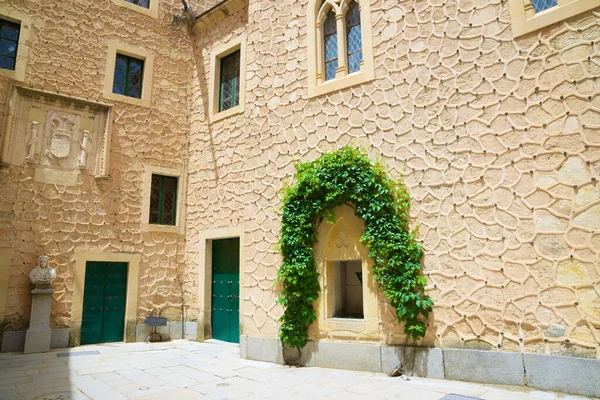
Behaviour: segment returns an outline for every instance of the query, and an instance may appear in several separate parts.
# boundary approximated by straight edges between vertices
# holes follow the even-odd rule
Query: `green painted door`
[[[212,245],[212,334],[214,339],[235,343],[239,343],[239,238],[229,239],[213,240]]]
[[[101,262],[87,262],[86,267],[81,335],[81,344],[104,343],[122,341],[124,336],[127,272],[127,263]]]

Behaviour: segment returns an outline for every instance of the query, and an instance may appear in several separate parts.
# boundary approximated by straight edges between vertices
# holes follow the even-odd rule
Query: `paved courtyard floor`
[[[181,340],[159,344],[123,343],[84,346],[70,349],[59,349],[43,354],[24,355],[16,353],[0,355],[0,400],[21,399],[51,400],[84,399],[113,400],[131,399],[182,400],[205,398],[216,399],[341,399],[345,400],[368,399],[437,400],[452,394],[488,400],[520,400],[585,399],[580,397],[507,386],[493,386],[453,381],[413,378],[406,382],[400,377],[393,378],[381,373],[362,372],[317,368],[296,368],[255,361],[240,359],[238,346],[214,341],[200,343]]]

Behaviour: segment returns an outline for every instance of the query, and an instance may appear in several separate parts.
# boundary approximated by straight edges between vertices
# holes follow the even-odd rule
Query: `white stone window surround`
[[[243,113],[245,108],[246,67],[246,35],[243,34],[215,48],[211,54],[211,69],[209,87],[209,121],[213,123],[236,114]],[[220,89],[219,91],[221,68],[221,59],[239,50],[240,52],[240,71],[239,94],[239,104],[224,111],[219,112],[219,101]]]
[[[600,0],[558,0],[558,5],[547,9],[539,13],[535,12],[530,0],[509,0],[509,6],[512,24],[513,35],[517,37],[540,29],[555,23],[600,6]]]
[[[307,13],[308,23],[308,58],[309,62],[308,69],[308,96],[313,97],[370,81],[374,79],[374,70],[372,42],[370,2],[365,0],[355,0],[358,4],[360,11],[363,61],[358,72],[348,74],[347,58],[346,13],[352,0],[325,0],[321,6],[321,0],[311,0]],[[325,82],[325,66],[323,25],[330,8],[336,13],[338,48],[338,56],[339,64],[335,78]]]
[[[185,169],[168,168],[154,165],[145,165],[142,183],[143,187],[142,197],[141,218],[141,231],[154,231],[170,233],[176,233],[183,234],[185,231],[185,200],[186,174]],[[177,178],[177,199],[175,225],[168,225],[152,224],[149,222],[150,210],[150,202],[152,175],[172,176]]]
[[[5,4],[0,4],[0,18],[20,25],[15,70],[0,68],[0,77],[4,77],[12,79],[16,81],[25,82],[25,72],[29,54],[29,40],[32,28],[31,18],[27,15],[11,8]]]
[[[129,2],[124,0],[111,0],[114,4],[145,15],[149,16],[153,18],[158,18],[159,4],[159,0],[149,0],[149,9]]]
[[[133,105],[150,108],[151,104],[151,93],[153,73],[154,58],[154,54],[144,48],[110,40],[108,43],[108,48],[105,72],[104,89],[103,94],[104,98]],[[115,69],[116,58],[117,54],[133,57],[144,61],[142,89],[141,98],[137,98],[113,93],[113,88]]]

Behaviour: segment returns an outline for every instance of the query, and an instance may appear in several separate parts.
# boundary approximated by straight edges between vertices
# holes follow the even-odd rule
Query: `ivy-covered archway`
[[[410,230],[408,220],[410,199],[403,182],[395,182],[387,176],[382,165],[371,161],[363,150],[343,146],[339,151],[324,154],[318,160],[297,164],[297,184],[285,189],[280,241],[283,263],[278,272],[278,280],[283,288],[278,301],[285,309],[281,318],[280,339],[290,347],[304,347],[308,339],[308,326],[317,319],[313,304],[318,297],[320,289],[313,247],[316,240],[316,229],[323,217],[329,222],[335,222],[334,208],[345,203],[352,203],[356,209],[355,214],[364,220],[364,231],[359,241],[369,249],[369,255],[374,263],[373,272],[379,288],[390,300],[396,311],[397,321],[405,324],[405,333],[415,340],[425,335],[426,325],[424,321],[428,316],[433,304],[431,298],[423,293],[427,279],[419,274],[423,251]]]

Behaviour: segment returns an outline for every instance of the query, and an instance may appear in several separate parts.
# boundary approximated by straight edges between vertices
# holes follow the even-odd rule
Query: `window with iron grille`
[[[153,174],[151,182],[150,205],[149,224],[172,225],[176,225],[177,190],[177,185],[178,181],[177,177],[158,175]]]
[[[239,105],[240,72],[240,50],[238,50],[233,53],[225,57],[220,60],[220,81],[219,108],[219,112],[224,111]]]
[[[133,4],[146,8],[149,8],[150,6],[150,0],[124,0],[126,1]]]
[[[15,70],[19,36],[20,28],[20,24],[1,19],[0,20],[0,68]]]
[[[141,98],[143,77],[144,61],[142,60],[120,54],[116,54],[116,59],[113,86],[113,93],[136,98]]]

